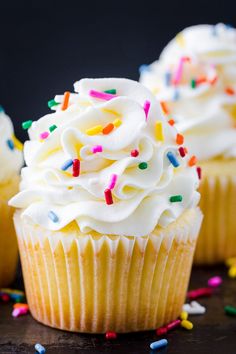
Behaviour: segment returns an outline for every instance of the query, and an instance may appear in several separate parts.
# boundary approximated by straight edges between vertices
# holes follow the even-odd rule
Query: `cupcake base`
[[[17,243],[13,221],[13,215],[14,209],[8,206],[8,201],[13,195],[17,193],[18,189],[19,182],[19,178],[15,176],[15,178],[5,183],[0,184],[0,287],[4,287],[7,286],[13,282],[15,275],[18,258]]]
[[[128,332],[154,329],[178,317],[185,299],[197,237],[202,218],[202,214],[199,209],[189,209],[180,218],[165,229],[157,228],[151,235],[144,237],[104,236],[96,234],[86,235],[80,234],[77,226],[73,224],[58,232],[48,231],[39,226],[32,225],[17,212],[15,216],[15,224],[17,232],[27,297],[31,313],[36,320],[50,326],[69,331],[95,333],[103,333],[107,331]]]
[[[236,255],[236,231],[235,227],[236,207],[236,159],[231,160],[213,160],[205,162],[201,164],[203,171],[203,179],[199,190],[201,194],[200,208],[203,212],[204,218],[196,249],[194,260],[194,264],[209,264],[209,265],[223,262],[228,258]]]

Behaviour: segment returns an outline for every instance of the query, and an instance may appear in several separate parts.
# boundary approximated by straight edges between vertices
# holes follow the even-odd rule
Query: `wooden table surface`
[[[29,315],[14,319],[11,315],[12,305],[0,303],[0,353],[35,353],[34,345],[39,342],[45,346],[47,354],[53,353],[58,354],[68,354],[72,353],[87,354],[108,353],[137,354],[154,353],[148,348],[151,342],[158,339],[154,331],[119,335],[117,340],[113,341],[107,341],[103,335],[95,335],[70,333],[49,328],[38,323]],[[236,280],[228,279],[226,267],[217,267],[215,268],[206,269],[198,268],[194,269],[191,278],[190,289],[206,286],[208,278],[215,275],[219,275],[223,277],[223,284],[219,290],[210,298],[204,298],[197,300],[207,308],[206,314],[198,316],[190,316],[194,326],[193,331],[187,331],[181,328],[175,329],[165,337],[169,342],[168,347],[162,350],[157,353],[180,354],[236,354],[236,317],[231,317],[224,314],[224,305],[231,305],[236,306]]]

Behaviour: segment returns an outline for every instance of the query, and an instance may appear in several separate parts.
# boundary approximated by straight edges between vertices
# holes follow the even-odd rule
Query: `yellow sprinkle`
[[[182,320],[181,322],[181,326],[186,329],[188,330],[192,330],[193,326],[193,325],[190,321],[186,320]]]
[[[186,311],[182,311],[180,315],[180,319],[183,320],[187,320],[188,318],[188,313]]]
[[[156,139],[160,141],[164,141],[164,137],[163,130],[162,122],[161,121],[157,121],[155,124],[155,135]]]
[[[226,266],[231,267],[232,266],[236,266],[236,257],[230,257],[232,258],[228,258],[225,262]]]
[[[236,278],[236,266],[231,266],[229,269],[228,274],[230,278]]]
[[[105,109],[105,108],[101,110],[104,112],[109,113],[114,115],[118,117],[122,117],[120,116],[122,115],[117,112],[113,110],[107,109]]]
[[[179,46],[183,48],[185,45],[185,41],[184,37],[182,33],[179,33],[176,37],[176,42],[177,42]]]
[[[12,136],[12,140],[14,144],[14,145],[18,150],[22,151],[23,149],[23,145],[13,134]]]
[[[113,124],[115,127],[119,127],[122,123],[123,122],[119,119],[115,119],[113,122]]]
[[[98,134],[102,132],[103,128],[101,125],[96,125],[98,126],[95,126],[86,130],[86,134],[89,135],[94,135]]]

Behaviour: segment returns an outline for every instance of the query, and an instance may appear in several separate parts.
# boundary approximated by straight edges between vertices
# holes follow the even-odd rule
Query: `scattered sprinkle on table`
[[[105,336],[107,340],[113,340],[117,338],[117,333],[112,331],[107,331],[109,332],[106,332]]]
[[[182,327],[188,330],[192,330],[193,326],[192,322],[191,322],[187,320],[182,320],[181,323],[181,327]]]
[[[235,307],[228,305],[224,307],[224,310],[226,314],[232,316],[236,316],[236,307]]]
[[[208,297],[212,295],[213,293],[213,289],[208,287],[209,288],[200,288],[193,290],[192,290],[187,293],[187,297],[191,300],[198,299],[196,298],[203,297]]]
[[[45,354],[46,353],[46,349],[40,344],[39,343],[35,344],[35,350],[40,354]]]
[[[222,283],[222,278],[219,276],[213,276],[215,277],[211,277],[208,281],[208,286],[215,288],[220,286]]]
[[[206,312],[206,308],[198,303],[197,301],[193,301],[189,304],[184,304],[182,310],[183,308],[183,312],[186,312],[191,315],[201,315],[205,313]]]
[[[168,343],[167,339],[161,339],[161,340],[153,342],[150,345],[150,349],[155,350],[160,349],[167,346],[168,344]]]

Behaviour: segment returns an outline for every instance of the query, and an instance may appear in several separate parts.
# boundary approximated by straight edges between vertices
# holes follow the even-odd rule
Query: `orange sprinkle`
[[[169,114],[169,110],[166,103],[167,102],[161,101],[160,104],[164,113],[167,115]]]
[[[102,133],[106,135],[110,133],[114,128],[114,124],[113,123],[109,123],[108,125],[103,128]]]
[[[176,142],[178,145],[182,145],[184,142],[184,136],[183,135],[178,133],[176,137]]]
[[[169,125],[173,126],[175,123],[176,122],[172,119],[171,119],[169,120],[168,121]]]
[[[186,154],[188,153],[188,149],[185,147],[184,146],[184,150]]]
[[[195,165],[196,165],[197,161],[197,159],[195,155],[193,155],[188,162],[188,165],[191,167]]]
[[[217,82],[218,78],[216,75],[213,79],[209,80],[209,82],[212,86],[213,85]]]
[[[196,83],[197,85],[207,82],[207,80],[206,76],[203,76],[199,77],[196,81]]]
[[[64,96],[61,108],[62,111],[66,110],[68,107],[70,95],[70,92],[66,91],[64,94]]]
[[[13,306],[14,309],[18,308],[22,308],[29,309],[29,308],[28,304],[22,303],[15,303]]]
[[[235,93],[234,89],[230,87],[226,87],[225,89],[225,93],[229,95],[234,95]]]

